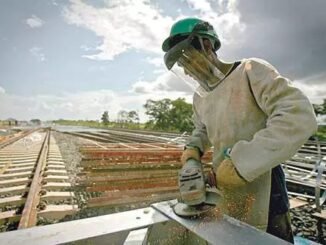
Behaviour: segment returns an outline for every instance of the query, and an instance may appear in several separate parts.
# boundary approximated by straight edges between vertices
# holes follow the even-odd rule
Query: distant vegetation
[[[150,120],[146,123],[145,127],[150,129],[159,130],[173,131],[184,132],[191,132],[194,128],[192,120],[192,105],[186,102],[183,98],[179,98],[175,100],[165,99],[156,101],[152,100],[148,100],[144,106],[146,110],[146,114],[150,117]]]
[[[71,125],[92,127],[101,128],[116,128],[139,129],[144,129],[160,131],[179,132],[181,133],[186,132],[191,132],[194,127],[192,121],[192,105],[188,103],[182,97],[175,100],[168,99],[156,100],[147,100],[144,106],[146,115],[149,115],[149,120],[145,123],[140,123],[138,113],[133,110],[130,111],[122,110],[118,112],[116,120],[110,120],[110,115],[109,111],[104,111],[100,116],[100,121],[90,120],[66,120],[62,119],[54,121],[56,123],[62,125]],[[326,100],[325,98],[322,104],[313,104],[314,110],[317,116],[326,115]],[[320,126],[317,135],[319,139],[326,140],[326,126]]]
[[[319,126],[318,131],[316,134],[316,135],[318,138],[319,139],[325,141],[326,141],[326,126]]]
[[[144,106],[145,112],[149,117],[149,121],[145,123],[140,123],[139,114],[134,110],[129,111],[123,110],[119,111],[117,115],[116,120],[112,120],[109,111],[104,111],[101,115],[99,121],[95,120],[71,120],[61,119],[53,121],[54,123],[62,125],[83,126],[101,128],[116,128],[139,129],[144,129],[161,131],[178,132],[182,133],[185,132],[190,132],[193,130],[192,115],[192,105],[188,103],[182,97],[175,100],[165,99],[154,101],[156,100],[147,100]]]

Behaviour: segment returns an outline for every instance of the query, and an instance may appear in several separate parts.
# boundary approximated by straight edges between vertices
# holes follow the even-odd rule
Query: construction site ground
[[[97,185],[87,185],[89,178],[95,181],[101,181],[106,171],[115,166],[107,164],[112,154],[105,155],[110,144],[106,144],[106,150],[101,153],[102,160],[96,158],[96,151],[101,152],[101,142],[96,143],[93,139],[103,141],[108,137],[101,135],[97,130],[91,131],[86,133],[86,137],[77,137],[78,134],[63,133],[56,131],[51,132],[60,150],[71,185],[71,191],[74,192],[74,203],[78,205],[79,211],[60,219],[55,219],[39,218],[37,225],[43,225],[79,219],[120,212],[128,210],[146,207],[155,202],[172,199],[176,197],[175,182],[175,177],[166,177],[171,169],[165,167],[161,170],[157,171],[154,175],[157,180],[151,180],[152,183],[148,182],[146,188],[153,183],[158,180],[158,186],[162,179],[160,175],[164,174],[166,186],[159,193],[163,194],[148,195],[153,190],[157,191],[158,187],[155,183],[151,189],[142,190],[141,185],[138,181],[137,175],[133,173],[136,177],[128,185],[127,181],[122,186],[118,186],[125,194],[121,197],[113,188],[100,184],[103,182],[97,182]],[[312,241],[320,241],[320,228],[322,228],[323,239],[325,240],[326,230],[326,224],[316,217],[316,207],[312,199],[301,200],[300,198],[291,201],[292,207],[290,211],[294,235],[306,238]],[[160,143],[141,143],[136,147],[132,143],[128,143],[132,139],[126,134],[119,134],[112,131],[111,137],[117,139],[121,138],[122,143],[118,143],[121,148],[112,148],[112,151],[122,152],[131,164],[132,168],[144,159],[135,158],[133,161],[128,154],[128,149],[135,151],[148,146],[154,147],[153,149],[147,148],[145,149],[150,152],[156,152],[155,147],[160,150]],[[166,161],[172,161],[172,158],[179,158],[180,148],[173,150],[173,141],[169,152],[171,158]],[[15,230],[17,226],[9,223],[0,227],[1,231]],[[145,160],[144,173],[140,170],[137,174],[142,176],[152,176],[146,171],[146,162]],[[128,177],[120,175],[119,170],[114,177],[112,174],[110,177],[123,179]],[[134,185],[137,189],[128,190],[123,188]],[[152,156],[151,163],[161,159],[153,157]],[[110,182],[110,185],[117,186],[115,182]],[[177,163],[174,167],[173,171],[175,172],[177,165]],[[325,203],[321,208],[325,211]],[[112,201],[113,204],[108,204],[108,200]],[[159,140],[164,139],[159,137],[154,140]],[[102,163],[104,156],[106,160]],[[150,136],[147,140],[151,141]]]
[[[75,137],[65,134],[54,132],[54,137],[55,137],[65,161],[71,182],[74,184],[78,178],[77,174],[80,170],[80,165],[81,157],[79,149],[84,143],[86,143],[84,139]],[[294,235],[306,238],[313,241],[317,241],[317,224],[318,220],[311,215],[316,212],[313,206],[314,204],[312,200],[310,203],[290,210]],[[144,207],[148,206],[151,202],[147,202],[115,207],[109,207],[83,208],[77,213],[72,216],[66,217],[63,221],[90,217],[122,211],[132,209]],[[85,207],[85,201],[90,194],[86,192],[80,191],[79,192],[76,187],[76,194],[79,206],[81,207]],[[323,234],[326,235],[326,221],[323,225]]]

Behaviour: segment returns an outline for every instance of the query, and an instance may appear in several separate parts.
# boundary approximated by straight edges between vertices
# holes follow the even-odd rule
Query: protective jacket
[[[219,207],[225,213],[263,230],[267,228],[271,183],[271,169],[293,156],[300,147],[317,129],[317,124],[313,108],[306,96],[298,89],[292,86],[290,81],[282,76],[267,62],[257,58],[243,59],[241,64],[212,91],[206,97],[201,97],[195,94],[193,100],[194,120],[195,128],[187,146],[198,147],[203,154],[210,146],[214,146],[213,163],[215,170],[224,158],[223,152],[226,148],[233,147],[230,156],[239,174],[249,182],[244,187],[229,191],[224,191],[224,203]]]

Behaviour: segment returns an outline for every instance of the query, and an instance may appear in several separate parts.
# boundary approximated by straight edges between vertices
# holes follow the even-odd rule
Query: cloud
[[[163,58],[162,56],[158,57],[153,57],[155,58],[150,57],[146,57],[146,61],[150,64],[154,65],[156,67],[164,67],[164,63]]]
[[[321,104],[326,97],[326,82],[325,84],[326,78],[326,74],[325,72],[320,74],[307,77],[304,78],[300,80],[296,80],[293,82],[294,86],[295,86],[302,90],[308,97],[311,101],[312,103],[317,104]]]
[[[43,20],[38,17],[34,15],[33,14],[30,18],[26,19],[26,23],[29,27],[34,28],[39,28],[43,26],[44,22]]]
[[[102,60],[111,60],[117,55],[127,51],[132,48],[139,50],[143,50],[156,53],[160,53],[160,45],[162,41],[161,33],[167,33],[168,29],[171,25],[173,20],[169,17],[162,16],[159,9],[155,6],[150,4],[148,0],[133,1],[127,0],[118,1],[118,0],[107,1],[107,6],[104,8],[96,8],[79,0],[72,0],[70,6],[64,10],[64,14],[65,18],[68,23],[77,25],[93,31],[98,36],[104,40],[101,45],[97,47],[98,53],[93,55],[85,55],[86,58]]]
[[[112,60],[118,55],[132,49],[143,51],[156,55],[162,54],[161,47],[162,42],[166,38],[173,23],[178,20],[186,17],[181,13],[175,18],[165,15],[163,11],[159,8],[157,4],[153,4],[148,0],[130,1],[132,0],[117,0],[107,1],[105,7],[97,8],[79,0],[71,0],[69,6],[64,9],[63,14],[67,23],[76,25],[92,31],[103,40],[101,45],[97,47],[97,53],[83,56],[90,59],[103,60]],[[219,26],[219,30],[222,35],[227,37],[225,44],[226,45],[235,41],[239,42],[239,34],[244,30],[244,26],[240,21],[239,12],[236,11],[236,1],[230,1],[226,4],[220,1],[218,8],[213,8],[211,2],[206,0],[199,1],[187,0],[186,3],[193,8],[197,17],[210,21],[214,25]],[[220,11],[222,8],[224,12]]]
[[[200,1],[192,0],[186,0],[186,1],[190,7],[199,12],[198,16],[203,19],[207,21],[214,26],[218,34],[223,46],[241,45],[242,43],[241,35],[245,32],[246,26],[241,20],[241,15],[237,8],[237,4],[238,0],[220,0],[216,3],[209,1],[205,0]]]
[[[66,119],[78,119],[99,120],[103,112],[108,110],[112,120],[116,119],[117,113],[121,110],[137,110],[140,116],[142,122],[147,119],[143,106],[149,98],[157,100],[165,98],[177,99],[175,98],[182,97],[183,93],[173,92],[163,92],[161,93],[158,91],[151,93],[140,95],[131,91],[127,92],[116,92],[109,90],[103,90],[83,92],[67,93],[60,95],[52,95],[46,94],[34,96],[18,96],[14,94],[2,94],[0,89],[0,119],[11,117],[21,120],[29,120],[32,118],[38,118],[42,120],[52,120],[61,118]]]
[[[22,119],[39,118],[43,120],[50,119],[66,118],[77,119],[99,119],[101,114],[105,109],[115,113],[122,108],[126,108],[125,102],[123,100],[119,100],[119,96],[110,90],[100,90],[98,91],[81,92],[71,93],[67,93],[60,95],[51,95],[23,96],[19,96],[12,94],[5,94],[5,96],[0,96],[0,105],[1,103],[0,113],[1,117],[20,117],[17,119]],[[125,100],[131,100],[129,99],[125,98]]]
[[[6,94],[4,93],[6,92],[4,88],[0,86],[0,95],[2,94]]]
[[[241,38],[246,45],[240,46],[236,46],[233,52],[239,57],[261,57],[268,60],[283,73],[295,79],[301,79],[307,76],[311,76],[325,71],[325,64],[326,50],[325,46],[326,40],[326,27],[325,29],[326,17],[325,13],[326,5],[326,1],[322,0],[316,0],[312,2],[306,1],[302,1],[262,0],[258,1],[246,0],[240,0],[237,7],[241,14],[241,22],[246,25],[246,29]]]
[[[162,95],[164,94],[169,97],[169,94],[174,93],[179,93],[179,94],[187,97],[187,96],[191,95],[192,92],[190,88],[173,73],[169,71],[165,71],[165,72],[159,75],[155,80],[151,81],[139,81],[133,84],[132,87],[131,91],[135,93],[144,94],[151,94],[154,96],[158,95]]]
[[[45,55],[42,51],[42,48],[38,47],[33,47],[29,50],[31,54],[31,55],[35,57],[35,59],[36,57],[38,61],[43,62],[46,60]]]

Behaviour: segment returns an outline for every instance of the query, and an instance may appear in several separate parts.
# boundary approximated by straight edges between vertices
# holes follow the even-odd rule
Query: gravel
[[[317,242],[321,242],[322,244],[326,244],[326,222],[323,222],[322,227],[323,237],[322,235],[323,242],[318,240],[317,218],[313,217],[312,214],[316,212],[316,209],[311,206],[315,203],[313,202],[312,202],[308,205],[292,209],[290,211],[291,218],[292,228],[294,235],[306,238],[307,239]],[[326,209],[325,204],[323,207],[324,211]]]
[[[70,182],[74,187],[75,183],[76,185],[77,175],[80,171],[79,167],[82,157],[79,151],[79,147],[85,142],[83,139],[69,135],[53,131],[52,130],[52,135],[53,135],[58,145],[64,162],[67,170],[70,181]]]

